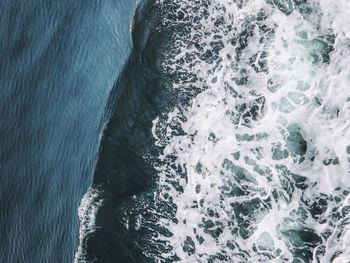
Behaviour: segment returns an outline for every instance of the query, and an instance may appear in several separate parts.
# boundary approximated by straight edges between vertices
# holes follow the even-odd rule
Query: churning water
[[[92,187],[81,207],[81,230],[85,239],[104,227],[109,229],[105,237],[115,241],[115,253],[123,253],[125,262],[350,262],[350,15],[350,1],[302,0],[162,0],[143,2],[141,23],[135,27],[143,32],[142,39],[134,38],[147,46],[134,44],[134,50],[117,87],[133,83],[118,99],[136,113],[116,111],[106,129]],[[87,259],[89,244],[83,241],[76,259]],[[96,223],[106,203],[112,213],[102,213],[104,218],[113,218],[112,222]],[[100,168],[106,159],[118,167],[113,170]],[[109,129],[122,130],[127,134],[110,137]],[[111,254],[105,245],[105,250],[114,260],[104,262],[121,262],[121,256]],[[92,259],[99,261],[99,253],[95,246]],[[134,189],[121,193],[121,188]],[[137,87],[137,95],[129,95]],[[126,117],[124,126],[120,116]],[[105,149],[114,146],[116,151]]]

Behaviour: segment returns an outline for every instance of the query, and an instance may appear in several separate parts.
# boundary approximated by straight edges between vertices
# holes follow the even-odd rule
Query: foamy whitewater
[[[237,0],[189,1],[175,0],[178,5],[177,14],[193,21],[191,32],[184,37],[178,36],[176,43],[176,52],[172,51],[163,65],[165,75],[180,71],[186,76],[191,76],[191,81],[185,77],[173,83],[171,88],[180,93],[188,93],[198,90],[187,105],[179,105],[165,116],[161,116],[154,121],[154,135],[159,146],[164,146],[161,162],[157,169],[160,173],[158,202],[172,202],[176,208],[175,218],[171,220],[164,218],[158,223],[172,234],[155,238],[166,241],[171,250],[161,258],[175,255],[182,262],[350,262],[350,176],[349,172],[350,158],[350,40],[350,1],[289,1]],[[182,131],[180,135],[172,136],[174,128]]]
[[[156,118],[153,122],[153,135],[162,154],[156,157],[144,156],[155,166],[157,186],[153,194],[152,207],[140,207],[135,231],[143,226],[151,232],[151,238],[139,245],[149,262],[324,262],[344,263],[350,262],[350,28],[350,0],[329,1],[323,0],[308,1],[298,0],[180,0],[164,1],[158,0],[158,8],[173,11],[162,22],[164,27],[180,24],[181,32],[174,31],[172,47],[164,55],[161,64],[162,74],[170,77],[161,84],[181,98],[176,106]],[[89,217],[89,223],[94,220],[86,214],[87,209],[95,210],[99,204],[80,209],[80,218]],[[141,216],[148,208],[154,215],[150,220]],[[81,225],[87,231],[93,228],[88,222]],[[125,228],[130,229],[127,211],[125,217]],[[85,199],[94,199],[95,193],[91,192]]]
[[[74,262],[87,262],[84,260],[80,260],[79,258],[82,254],[84,249],[86,249],[83,243],[86,236],[95,232],[96,224],[96,215],[103,202],[99,196],[99,191],[96,189],[90,187],[85,195],[83,196],[78,212],[80,223],[80,227],[79,236],[80,244],[76,253],[75,257]]]

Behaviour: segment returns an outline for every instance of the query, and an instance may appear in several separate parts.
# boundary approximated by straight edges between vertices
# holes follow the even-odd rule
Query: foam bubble
[[[81,201],[78,211],[79,218],[80,222],[79,239],[79,245],[78,249],[76,253],[74,262],[82,262],[81,258],[85,252],[85,247],[84,242],[87,236],[95,232],[96,228],[96,217],[98,210],[102,205],[104,201],[100,197],[99,190],[90,187],[83,197]]]
[[[163,67],[163,74],[182,76],[167,87],[178,91],[180,95],[188,99],[188,103],[181,103],[165,116],[159,116],[154,122],[153,132],[158,146],[164,148],[155,169],[159,172],[159,202],[172,202],[176,208],[176,219],[165,218],[159,221],[159,225],[170,230],[171,236],[158,235],[157,239],[166,241],[171,250],[162,258],[175,254],[182,262],[279,262],[283,261],[318,262],[345,262],[349,257],[349,213],[348,205],[350,184],[349,173],[349,154],[346,149],[350,141],[349,126],[350,113],[349,34],[346,11],[348,1],[339,1],[335,4],[324,1],[311,1],[307,3],[296,1],[236,1],[220,0],[191,2],[176,0],[169,5],[177,5],[176,13],[182,20],[163,23],[182,23],[186,30],[175,34],[174,50],[167,55]],[[173,126],[182,129],[182,134],[172,135]],[[189,21],[192,28],[185,27]]]

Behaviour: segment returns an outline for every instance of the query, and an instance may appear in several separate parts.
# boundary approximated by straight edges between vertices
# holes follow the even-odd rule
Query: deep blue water
[[[76,262],[130,263],[156,262],[168,249],[162,241],[158,242],[152,239],[159,233],[169,234],[168,230],[157,227],[158,216],[163,215],[167,216],[175,211],[171,203],[167,205],[163,203],[159,206],[154,202],[154,194],[157,190],[155,164],[162,149],[155,145],[155,139],[152,133],[152,128],[154,119],[170,108],[187,102],[186,94],[179,93],[166,86],[169,79],[174,80],[176,76],[163,73],[161,64],[167,51],[172,51],[173,35],[175,31],[179,32],[183,31],[182,25],[175,24],[171,26],[163,23],[165,18],[175,19],[170,8],[160,9],[155,0],[141,2],[136,10],[132,33],[133,49],[119,77],[109,102],[108,121],[103,132],[91,187],[83,200],[81,224],[82,237],[76,258]],[[179,259],[174,256],[163,258],[161,262],[174,262]],[[141,214],[146,222],[139,228],[137,218]],[[130,218],[129,223],[124,222],[126,217]]]
[[[131,48],[129,37],[129,26],[134,2],[129,0],[86,1],[74,0],[50,1],[36,0],[24,1],[2,0],[0,4],[0,181],[0,262],[72,262],[78,245],[79,225],[77,210],[81,199],[92,181],[92,170],[94,165],[108,97]]]

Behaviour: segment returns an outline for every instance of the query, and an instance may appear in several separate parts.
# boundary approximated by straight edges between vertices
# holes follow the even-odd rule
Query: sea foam
[[[160,258],[176,257],[181,262],[329,262],[347,262],[350,257],[350,208],[349,204],[350,112],[350,55],[348,1],[299,1],[255,0],[249,1],[207,0],[191,1],[175,0],[170,2],[159,1],[160,8],[176,7],[171,19],[164,18],[164,25],[183,24],[183,30],[174,33],[173,49],[164,55],[163,72],[165,76],[179,76],[176,80],[163,85],[165,89],[172,89],[186,99],[166,114],[160,116],[154,121],[153,132],[157,145],[163,150],[155,167],[158,174],[157,203],[173,203],[176,217],[171,219],[164,215],[158,222],[159,227],[168,229],[170,235],[156,235],[154,242],[161,240],[170,248]]]

